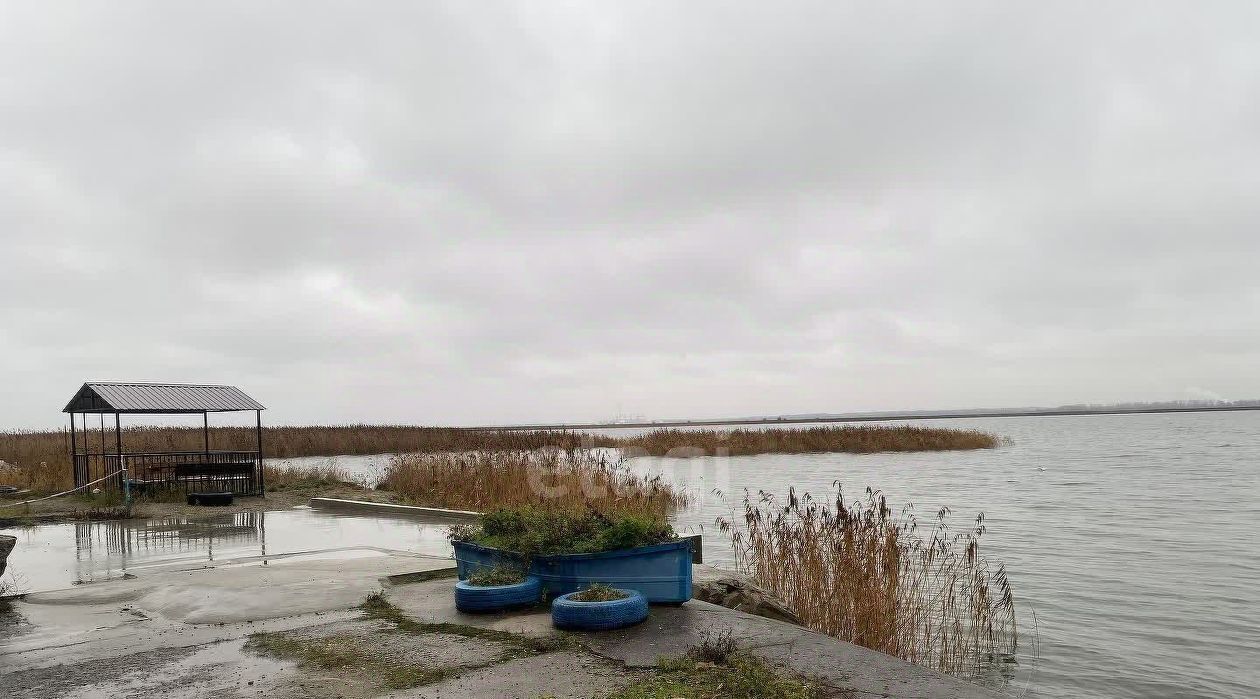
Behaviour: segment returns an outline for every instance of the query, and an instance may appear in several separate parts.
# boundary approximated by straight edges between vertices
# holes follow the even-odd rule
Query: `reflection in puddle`
[[[61,589],[74,585],[143,574],[156,568],[193,568],[230,563],[276,562],[297,558],[354,558],[377,555],[386,550],[441,557],[451,556],[445,526],[419,522],[414,519],[332,514],[306,508],[280,511],[236,513],[194,520],[183,517],[51,524],[6,531],[19,539],[5,577],[24,593]]]

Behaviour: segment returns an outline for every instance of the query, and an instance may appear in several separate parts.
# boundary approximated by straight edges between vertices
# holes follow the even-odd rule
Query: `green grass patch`
[[[331,636],[313,639],[296,638],[288,634],[282,633],[258,633],[251,635],[245,646],[246,649],[261,655],[266,655],[298,661],[299,665],[324,669],[340,669],[350,667],[361,667],[370,663],[370,658],[360,647],[356,639],[348,636]]]
[[[820,699],[823,695],[818,685],[796,675],[775,669],[752,655],[737,652],[723,665],[699,662],[689,659],[662,661],[656,670],[643,680],[611,695],[607,699]]]

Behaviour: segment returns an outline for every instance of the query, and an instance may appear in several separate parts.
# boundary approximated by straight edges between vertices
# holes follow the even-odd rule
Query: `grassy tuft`
[[[730,626],[719,630],[710,629],[705,631],[700,643],[688,650],[687,656],[694,661],[721,664],[727,664],[739,649]]]
[[[593,583],[588,588],[570,596],[569,599],[580,602],[602,602],[613,601],[627,598],[629,594],[602,583]]]
[[[376,610],[389,608],[390,604],[387,599],[385,590],[381,589],[370,593],[366,596],[364,601],[361,606],[364,610]]]
[[[610,695],[608,699],[821,699],[821,689],[817,684],[791,673],[777,670],[754,656],[740,653],[731,656],[724,665],[687,659],[662,661],[656,670],[643,680]]]

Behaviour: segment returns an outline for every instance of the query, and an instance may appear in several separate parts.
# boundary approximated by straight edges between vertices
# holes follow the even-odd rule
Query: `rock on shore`
[[[757,585],[747,576],[733,571],[697,564],[693,569],[693,597],[699,600],[731,609],[754,615],[798,625],[803,625],[800,619],[780,600],[764,589]]]

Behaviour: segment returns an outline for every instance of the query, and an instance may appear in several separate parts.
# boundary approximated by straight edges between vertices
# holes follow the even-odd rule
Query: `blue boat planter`
[[[603,583],[616,588],[639,591],[650,603],[678,604],[691,599],[692,583],[692,543],[689,538],[662,544],[597,553],[535,556],[530,563],[528,574],[539,577],[546,595],[557,596],[585,589],[593,583]],[[458,576],[463,580],[474,570],[522,561],[519,554],[466,542],[454,542]]]

